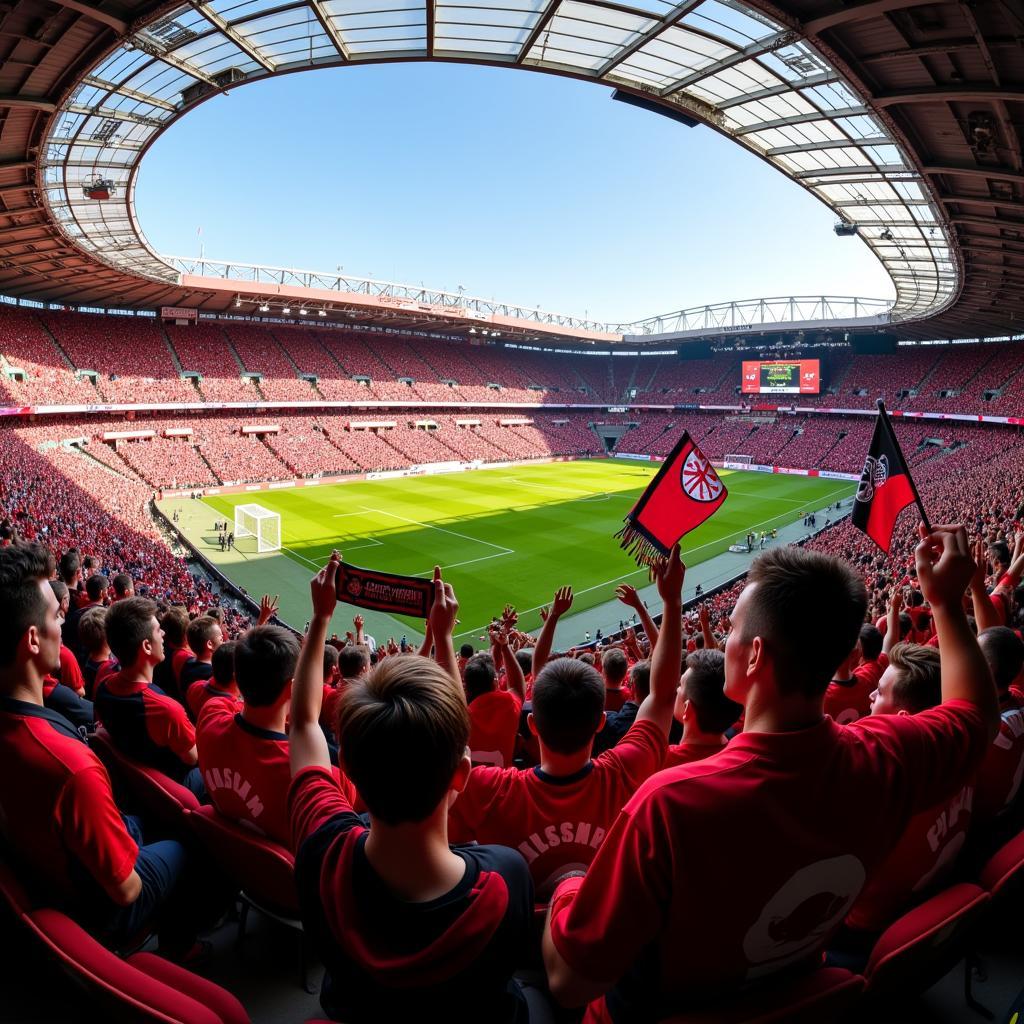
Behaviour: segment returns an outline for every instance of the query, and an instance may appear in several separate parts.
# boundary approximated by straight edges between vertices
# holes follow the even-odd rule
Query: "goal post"
[[[281,549],[281,522],[279,514],[257,504],[244,504],[235,507],[234,531],[236,546],[238,541],[254,537],[256,553],[277,551]]]
[[[753,456],[746,454],[726,454],[723,459],[723,463],[731,463],[741,465],[749,465],[753,464]]]

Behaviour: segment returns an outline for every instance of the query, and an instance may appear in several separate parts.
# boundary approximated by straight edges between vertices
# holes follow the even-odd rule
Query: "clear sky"
[[[764,162],[707,127],[691,128],[613,101],[608,88],[537,73],[444,64],[396,64],[298,73],[246,86],[202,104],[160,138],[143,161],[136,196],[141,226],[157,252],[198,256],[201,241],[209,258],[349,273],[452,290],[611,321],[628,321],[707,302],[797,294],[821,294],[890,297],[894,290],[880,265],[857,238],[836,238],[832,212]]]

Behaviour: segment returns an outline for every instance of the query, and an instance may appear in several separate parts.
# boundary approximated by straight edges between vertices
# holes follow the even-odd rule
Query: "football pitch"
[[[180,510],[179,528],[223,573],[258,599],[260,593],[280,594],[280,615],[295,628],[302,628],[309,615],[308,579],[336,547],[351,564],[408,575],[429,576],[435,564],[441,565],[460,602],[458,639],[476,639],[506,601],[519,608],[521,629],[536,630],[541,624],[539,612],[557,587],[568,583],[575,591],[572,615],[613,599],[617,584],[647,585],[647,574],[622,551],[613,535],[658,467],[617,460],[583,460],[575,462],[509,466],[460,473],[394,478],[314,487],[162,501],[164,512]],[[804,510],[819,509],[854,492],[852,482],[722,470],[730,496],[717,514],[683,539],[684,559],[690,567],[718,555],[751,530],[782,528],[799,519]],[[234,506],[253,502],[281,515],[282,551],[256,555],[254,541],[246,538],[234,551],[220,552],[212,525],[217,518],[234,519]],[[367,629],[377,637],[422,636],[422,621],[366,612]],[[350,628],[354,608],[341,605],[332,625],[341,633]]]

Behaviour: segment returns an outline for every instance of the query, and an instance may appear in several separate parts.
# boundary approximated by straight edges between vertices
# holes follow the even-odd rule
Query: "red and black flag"
[[[643,494],[625,518],[626,526],[615,535],[621,539],[621,545],[641,564],[649,564],[659,557],[668,557],[672,547],[686,534],[708,519],[726,500],[727,490],[712,466],[685,430],[679,441]]]
[[[852,524],[865,533],[886,553],[890,553],[893,532],[897,518],[904,509],[916,501],[927,523],[923,507],[883,403],[879,401],[876,422],[872,439],[858,486],[852,514]]]

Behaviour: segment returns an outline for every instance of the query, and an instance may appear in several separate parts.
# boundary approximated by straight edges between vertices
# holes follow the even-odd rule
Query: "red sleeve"
[[[506,772],[514,772],[518,769],[504,769],[493,767],[479,766],[472,769],[466,786],[451,806],[448,814],[449,842],[455,844],[472,842],[476,837],[476,830],[489,811],[493,808],[501,782]]]
[[[304,769],[293,777],[288,793],[288,804],[292,837],[292,850],[297,851],[304,840],[328,820],[340,813],[353,813],[353,807],[340,788],[337,779],[330,769],[320,766],[312,766]]]
[[[134,869],[138,848],[126,829],[114,800],[108,776],[102,766],[98,765],[76,772],[63,791],[61,807],[62,838],[67,848],[104,889],[123,883]]]
[[[60,651],[60,682],[79,694],[84,690],[84,678],[77,660],[71,651],[62,644]]]
[[[146,725],[150,736],[156,744],[167,747],[183,761],[195,745],[195,730],[188,718],[184,707],[169,697],[158,698],[147,702],[146,713]],[[149,697],[150,691],[146,690],[143,697]]]
[[[651,825],[657,826],[657,816],[646,811],[649,801],[632,801],[619,815],[599,848],[575,897],[565,910],[552,917],[551,934],[556,949],[573,971],[585,977],[609,983],[620,977],[625,967],[637,961],[645,948],[663,928],[665,910],[670,904],[673,842],[669,836],[660,838],[649,831]]]
[[[988,747],[986,726],[977,706],[967,701],[953,700],[914,715],[878,715],[862,718],[844,728],[855,731],[867,743],[876,742],[893,759],[888,765],[897,767],[907,786],[907,796],[914,813],[927,809],[949,798],[977,769]]]
[[[635,790],[651,775],[662,769],[668,749],[667,737],[653,722],[642,720],[634,723],[615,747],[599,756],[596,761],[597,765],[608,770],[617,770],[626,781],[631,790]]]
[[[205,688],[203,681],[196,681],[190,685],[186,694],[186,702],[191,713],[193,720],[198,720],[201,711],[203,707],[203,695]]]

